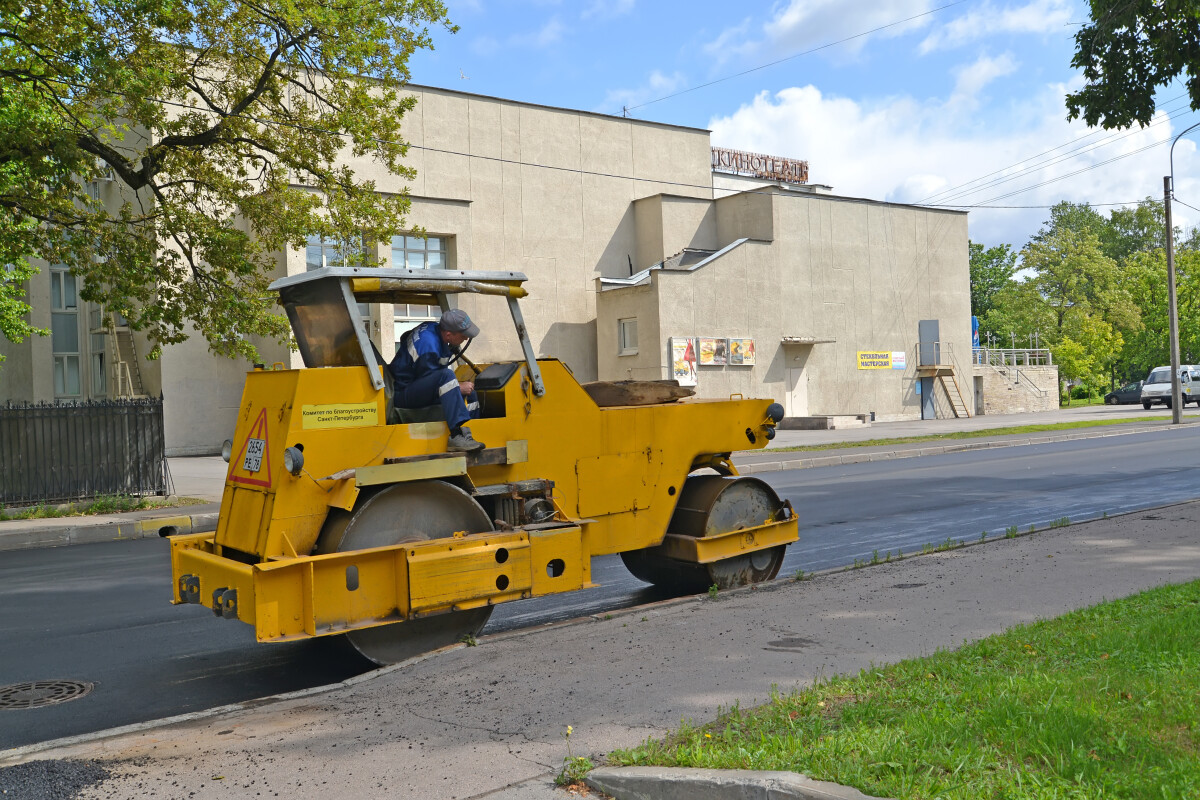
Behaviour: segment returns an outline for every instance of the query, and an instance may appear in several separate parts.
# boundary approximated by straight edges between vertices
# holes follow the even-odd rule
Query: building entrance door
[[[795,356],[788,364],[786,369],[787,389],[785,400],[785,414],[789,417],[805,417],[809,416],[808,409],[807,373],[804,367],[804,362]]]

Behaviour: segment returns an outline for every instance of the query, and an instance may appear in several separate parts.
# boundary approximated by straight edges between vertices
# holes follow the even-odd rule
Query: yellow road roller
[[[271,285],[290,320],[304,368],[257,369],[248,373],[234,432],[223,448],[229,464],[216,531],[171,538],[174,603],[202,604],[219,616],[253,625],[258,640],[270,643],[337,634],[375,663],[387,664],[473,636],[483,628],[495,604],[591,587],[591,557],[618,552],[636,578],[682,593],[740,586],[775,578],[787,545],[798,538],[796,515],[765,482],[737,475],[730,453],[766,445],[783,410],[769,400],[680,398],[660,385],[580,384],[565,364],[553,358],[536,358],[518,303],[526,294],[523,273],[365,268],[324,268],[278,280]],[[469,427],[484,450],[451,452],[441,408],[399,410],[393,402],[390,370],[360,324],[359,303],[419,304],[451,309],[463,292],[479,296],[479,303],[507,303],[524,358],[517,361],[474,364],[463,356],[454,366],[460,379],[474,381],[480,411]]]

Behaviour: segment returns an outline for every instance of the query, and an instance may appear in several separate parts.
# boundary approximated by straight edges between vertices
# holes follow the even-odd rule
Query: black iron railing
[[[113,495],[168,495],[172,490],[165,454],[162,398],[69,403],[11,404],[0,408],[0,504],[13,505],[61,502]]]

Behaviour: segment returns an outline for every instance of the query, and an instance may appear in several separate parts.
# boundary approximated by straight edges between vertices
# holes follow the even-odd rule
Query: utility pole
[[[1173,246],[1173,234],[1171,212],[1172,176],[1164,176],[1164,199],[1166,252],[1168,279],[1168,302],[1171,369],[1171,392],[1172,424],[1182,424],[1182,398],[1180,376],[1180,353],[1176,290],[1176,281]]]

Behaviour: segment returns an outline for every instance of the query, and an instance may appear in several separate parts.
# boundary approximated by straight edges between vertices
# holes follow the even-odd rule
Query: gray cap
[[[453,309],[443,312],[439,321],[439,325],[442,329],[450,332],[463,334],[472,339],[479,335],[480,329],[474,324],[466,313],[460,309]]]

